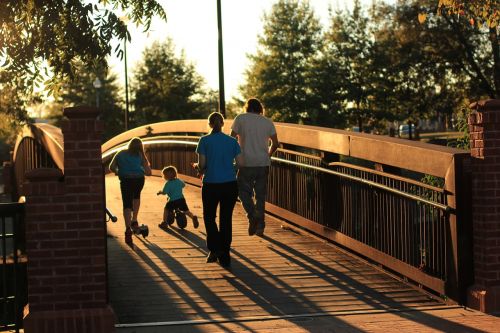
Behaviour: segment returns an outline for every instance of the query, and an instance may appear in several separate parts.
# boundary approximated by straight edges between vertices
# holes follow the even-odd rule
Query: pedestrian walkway
[[[200,217],[200,229],[194,229],[188,218],[188,227],[183,231],[175,226],[165,231],[156,226],[161,222],[166,197],[156,195],[164,181],[158,177],[148,177],[143,192],[139,223],[149,224],[150,234],[148,238],[134,237],[135,249],[126,246],[123,237],[124,230],[118,179],[113,176],[106,176],[107,205],[119,218],[117,223],[108,222],[108,256],[109,300],[118,318],[118,332],[312,332],[500,332],[500,318],[452,305],[446,305],[442,300],[415,288],[330,244],[291,227],[270,216],[266,217],[267,224],[265,237],[247,236],[247,222],[241,204],[236,205],[233,223],[232,268],[227,270],[214,263],[206,264],[205,232],[202,215],[201,193],[198,187],[188,186],[185,191],[186,198],[192,212]]]

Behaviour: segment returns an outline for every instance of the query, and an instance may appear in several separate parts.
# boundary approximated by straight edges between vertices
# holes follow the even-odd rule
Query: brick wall
[[[26,238],[28,259],[28,306],[25,310],[24,332],[113,332],[115,319],[113,312],[107,303],[106,284],[106,235],[104,213],[104,187],[101,157],[101,145],[102,123],[96,119],[98,112],[95,108],[70,108],[64,110],[64,114],[68,119],[63,126],[64,144],[64,175],[59,169],[36,169],[25,175],[28,180],[24,187],[26,199]]]
[[[500,313],[500,100],[488,100],[472,104],[471,108],[475,111],[469,116],[469,126],[472,163],[472,210],[474,266],[474,285],[468,290],[468,306],[489,313]]]

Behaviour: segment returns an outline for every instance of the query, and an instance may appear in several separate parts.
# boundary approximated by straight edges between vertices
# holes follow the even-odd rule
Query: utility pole
[[[225,118],[225,101],[224,80],[223,57],[222,29],[221,6],[221,0],[217,0],[217,7],[218,29],[218,58],[219,80],[219,111]]]

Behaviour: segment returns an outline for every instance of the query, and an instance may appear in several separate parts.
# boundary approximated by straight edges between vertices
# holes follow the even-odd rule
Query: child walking
[[[164,208],[163,221],[159,226],[162,228],[168,228],[169,224],[173,223],[174,219],[174,211],[178,209],[191,218],[195,229],[199,227],[198,217],[190,212],[183,194],[183,188],[185,187],[185,183],[181,179],[177,178],[177,169],[173,166],[167,166],[162,170],[162,174],[166,182],[162,190],[160,190],[156,195],[168,195],[168,200]]]

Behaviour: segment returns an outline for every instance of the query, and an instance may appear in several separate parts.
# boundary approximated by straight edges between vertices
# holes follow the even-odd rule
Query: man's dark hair
[[[247,100],[244,107],[245,112],[250,112],[259,114],[263,114],[264,110],[262,103],[256,98],[251,98]]]

